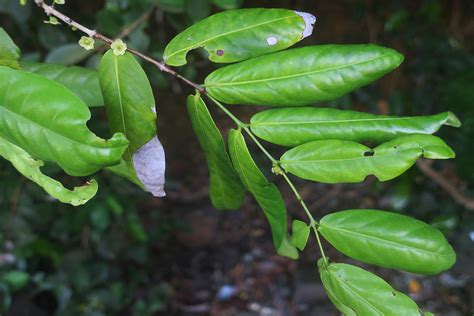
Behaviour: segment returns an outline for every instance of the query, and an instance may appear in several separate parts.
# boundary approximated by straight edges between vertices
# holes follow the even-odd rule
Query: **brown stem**
[[[435,182],[452,197],[454,201],[463,206],[467,209],[474,210],[474,199],[466,196],[456,188],[456,186],[431,167],[427,162],[423,160],[419,160],[417,163],[418,168],[428,177],[432,179]]]
[[[35,0],[36,4],[43,9],[46,15],[55,17],[62,21],[71,27],[76,28],[90,37],[100,40],[110,45],[115,41],[97,32],[96,30],[92,30],[75,21],[69,17],[58,11],[53,7],[45,3],[44,0]],[[200,92],[200,93],[205,94],[206,92],[205,88],[198,84],[184,77],[178,73],[174,70],[170,68],[163,62],[158,61],[142,53],[130,48],[126,50],[135,55],[156,66],[160,71],[165,72],[179,79]]]
[[[47,16],[53,16],[64,22],[68,25],[73,28],[76,28],[86,34],[90,37],[95,37],[96,31],[94,30],[89,29],[82,25],[72,20],[72,19],[58,11],[53,7],[48,5],[43,1],[45,0],[35,0],[35,2],[38,6],[42,8]]]

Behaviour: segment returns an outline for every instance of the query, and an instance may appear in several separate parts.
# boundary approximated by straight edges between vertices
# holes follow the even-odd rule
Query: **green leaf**
[[[100,139],[88,129],[86,124],[90,117],[90,113],[87,105],[69,90],[58,83],[37,75],[0,66],[0,136],[12,143],[23,148],[34,157],[42,160],[55,162],[69,174],[75,176],[86,176],[103,168],[119,163],[120,159],[128,144],[123,134],[116,134],[109,140]]]
[[[157,130],[156,125],[155,100],[148,78],[139,64],[131,54],[127,52],[122,56],[116,56],[111,49],[102,58],[99,69],[99,80],[107,111],[111,132],[122,132],[131,143],[122,157],[127,164],[132,178],[136,175],[143,184],[146,190],[157,196],[164,196],[163,188],[164,184],[165,161],[163,148],[156,135]]]
[[[0,156],[11,162],[18,171],[26,177],[40,186],[49,194],[63,203],[68,203],[76,206],[84,204],[93,197],[94,197],[98,189],[97,181],[93,180],[81,187],[77,187],[72,191],[69,190],[63,187],[61,183],[45,175],[41,172],[40,167],[43,166],[43,162],[32,158],[25,150],[15,145],[0,137]]]
[[[198,93],[194,96],[189,96],[187,102],[187,108],[189,113],[193,128],[198,138],[200,144],[205,154],[210,174],[210,195],[213,205],[218,209],[237,209],[242,205],[245,195],[245,189],[242,184],[232,165],[231,161],[226,150],[226,146],[219,130],[215,124],[204,102]]]
[[[4,272],[0,279],[5,282],[11,287],[13,291],[16,291],[22,288],[28,283],[29,279],[29,274],[23,271],[15,270],[13,270]]]
[[[321,279],[324,287],[330,299],[339,310],[346,315],[357,316],[355,315],[374,316],[397,316],[401,315],[412,316],[421,316],[418,307],[414,301],[404,294],[393,289],[389,284],[379,277],[358,267],[346,264],[338,263],[330,263],[327,268],[321,260],[318,262]]]
[[[165,49],[163,58],[167,65],[180,66],[187,64],[186,55],[191,50],[202,47],[209,53],[209,59],[214,62],[221,63],[237,62],[272,52],[282,50],[291,46],[305,37],[310,35],[312,31],[312,24],[315,20],[306,22],[299,12],[282,9],[244,9],[225,11],[211,16],[193,25],[178,35],[169,43]]]
[[[327,215],[321,219],[319,229],[322,235],[337,249],[345,255],[364,262],[388,268],[399,269],[414,273],[425,274],[436,274],[448,269],[455,263],[456,255],[442,233],[428,224],[410,217],[391,212],[372,210],[347,210]]]
[[[104,105],[102,94],[99,83],[98,74],[96,70],[74,66],[69,67],[57,64],[50,64],[26,62],[21,62],[21,68],[25,71],[37,74],[58,82],[72,91],[90,107],[100,106]]]
[[[433,159],[443,159],[454,158],[455,155],[451,148],[438,137],[430,135],[415,134],[400,137],[380,145],[373,149],[361,144],[353,142],[336,140],[325,140],[315,141],[298,146],[288,151],[280,158],[281,164],[286,171],[304,179],[326,183],[333,183],[346,182],[351,183],[363,181],[369,175],[374,175],[381,181],[386,181],[397,177],[408,169],[421,157]]]
[[[290,244],[287,228],[287,213],[284,201],[279,191],[275,185],[267,180],[253,160],[249,152],[241,131],[230,130],[228,139],[229,145],[229,152],[234,166],[242,182],[248,191],[253,195],[264,212],[270,225],[273,238],[273,242],[278,254],[295,259],[299,256],[295,247]]]
[[[292,229],[291,244],[293,245],[302,251],[303,251],[306,246],[309,237],[310,231],[310,227],[304,222],[298,220],[294,220],[292,224]]]
[[[213,3],[218,7],[225,10],[234,9],[238,8],[242,6],[243,0],[213,0]]]
[[[67,65],[72,65],[78,63],[82,61],[94,53],[94,50],[88,51],[84,49],[76,43],[67,44],[58,47],[49,52],[45,60],[46,63],[53,63]]]
[[[458,127],[462,124],[451,111],[429,116],[402,117],[375,115],[369,113],[350,111],[345,111],[328,108],[303,107],[301,108],[290,108],[272,109],[258,113],[251,118],[251,128],[255,135],[269,142],[285,146],[293,147],[316,140],[335,139],[358,142],[371,141],[378,143],[391,140],[398,137],[409,134],[432,134],[439,130],[442,125]]]
[[[99,69],[99,76],[101,88],[102,88],[109,121],[109,125],[112,132],[122,132],[126,136],[130,143],[129,148],[124,156],[126,161],[132,161],[131,155],[149,141],[156,135],[156,113],[154,112],[155,102],[152,90],[147,77],[142,68],[131,54],[127,53],[122,56],[116,56],[111,49],[102,58]]]
[[[18,61],[20,57],[20,50],[16,44],[13,41],[10,36],[6,33],[4,29],[0,27],[0,66],[4,66],[12,68],[19,69],[19,65]]]
[[[205,80],[206,89],[211,96],[227,104],[242,104],[276,106],[298,106],[336,99],[358,88],[366,85],[378,79],[399,66],[403,59],[403,55],[392,49],[370,44],[366,45],[329,45],[311,46],[293,49],[263,56],[219,69],[211,73]]]

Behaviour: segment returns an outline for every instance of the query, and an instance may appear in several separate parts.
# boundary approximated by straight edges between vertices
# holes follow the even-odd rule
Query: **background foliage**
[[[102,185],[97,197],[85,206],[74,208],[51,201],[40,188],[22,178],[4,161],[0,162],[0,307],[8,315],[187,315],[203,314],[224,315],[286,315],[292,312],[304,315],[334,312],[314,277],[314,254],[308,251],[297,273],[293,263],[274,257],[269,230],[262,215],[251,201],[247,201],[243,211],[238,213],[218,213],[211,208],[207,193],[207,170],[185,110],[187,87],[143,64],[154,86],[159,110],[159,132],[169,158],[167,198],[162,200],[153,199],[124,180],[106,172],[96,177]],[[311,44],[371,42],[398,49],[406,56],[402,68],[378,82],[327,105],[338,109],[355,109],[379,114],[420,115],[453,110],[463,123],[462,129],[443,129],[442,134],[457,153],[457,160],[432,164],[442,177],[466,197],[473,195],[474,173],[472,140],[474,136],[473,81],[474,4],[470,1],[421,0],[417,1],[271,1],[109,0],[105,1],[69,1],[64,9],[69,15],[111,37],[125,35],[128,45],[157,58],[162,56],[165,43],[184,28],[216,11],[234,7],[284,7],[315,13],[318,17]],[[329,186],[304,183],[303,196],[321,215],[350,206],[395,209],[434,224],[445,232],[458,253],[458,262],[454,269],[437,277],[421,279],[411,275],[393,272],[384,276],[400,289],[406,289],[420,305],[443,315],[467,315],[473,312],[472,248],[474,237],[473,203],[459,204],[426,174],[413,167],[407,175],[389,183],[379,183],[370,179],[362,184]],[[42,23],[45,17],[31,2],[22,8],[16,0],[0,0],[0,23],[22,49],[25,60],[84,65],[93,68],[98,66],[100,54],[84,50],[77,45],[79,35],[65,28]],[[189,63],[179,70],[190,78],[199,80],[212,68],[201,52],[192,52]],[[108,133],[103,109],[93,109],[95,119],[88,126],[105,138]],[[53,166],[47,166],[47,173],[63,180],[71,186],[77,184]],[[241,107],[234,109],[243,117],[249,118],[255,110]],[[289,202],[290,215],[299,218],[296,205]],[[216,112],[221,128],[231,124]],[[284,197],[291,201],[290,194],[283,189]],[[305,277],[305,268],[312,271]]]

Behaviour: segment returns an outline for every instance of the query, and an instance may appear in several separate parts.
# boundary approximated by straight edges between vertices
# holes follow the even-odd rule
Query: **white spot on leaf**
[[[267,38],[267,41],[268,45],[272,46],[276,45],[278,41],[276,37],[275,36],[271,36]]]
[[[309,13],[304,12],[294,11],[295,13],[301,17],[302,17],[305,22],[305,28],[302,34],[302,38],[300,39],[303,39],[311,35],[312,34],[314,25],[316,21],[316,17],[313,15]]]
[[[147,191],[157,197],[161,197],[165,196],[164,188],[165,180],[165,169],[166,167],[164,150],[162,145],[156,136],[143,146],[133,154],[133,163],[137,176],[144,186]]]

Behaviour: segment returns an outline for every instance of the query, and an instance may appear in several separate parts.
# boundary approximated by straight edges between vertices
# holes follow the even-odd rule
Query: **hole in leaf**
[[[224,50],[217,50],[216,52],[217,56],[223,56],[224,54]]]
[[[364,151],[364,156],[367,156],[365,157],[370,156],[374,156],[374,152],[372,151],[366,151],[365,153]]]

